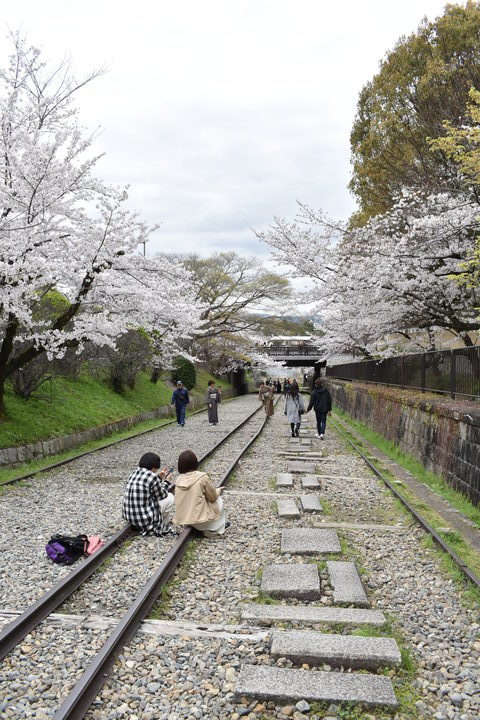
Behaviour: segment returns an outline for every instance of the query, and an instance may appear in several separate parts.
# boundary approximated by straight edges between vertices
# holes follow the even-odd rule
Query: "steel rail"
[[[79,453],[69,458],[55,462],[33,471],[5,480],[0,481],[0,487],[6,485],[22,481],[64,465],[94,453],[113,446],[155,431],[169,426],[176,423],[175,417],[159,424],[154,427],[134,433],[126,437],[108,442],[90,450]],[[188,417],[207,411],[205,408],[200,408],[190,413]],[[237,398],[229,398],[222,403],[225,404],[231,402]]]
[[[480,588],[480,579],[443,539],[438,533],[413,506],[393,485],[383,474],[366,456],[356,444],[351,440],[342,427],[331,421],[332,424],[335,428],[362,458],[375,475],[380,479],[411,514],[415,520],[432,538],[435,542],[445,553],[449,555],[465,577],[476,586]]]
[[[86,579],[92,575],[105,560],[116,552],[127,537],[135,532],[130,525],[126,525],[118,531],[106,542],[104,546],[64,577],[21,614],[0,631],[0,661],[32,630],[74,592]],[[240,430],[263,406],[259,406],[209,450],[199,459],[199,465],[217,451],[229,438]]]
[[[168,581],[181,560],[189,543],[195,535],[195,531],[191,528],[186,528],[181,534],[155,573],[144,587],[140,594],[122,619],[115,628],[102,648],[92,661],[55,714],[53,720],[81,720],[85,715],[99,691],[106,681],[110,670],[117,656],[125,645],[132,639],[141,623],[151,609],[162,589]],[[259,436],[266,424],[267,416],[265,416],[260,428],[237,455],[224,474],[218,486],[224,486],[241,458]]]

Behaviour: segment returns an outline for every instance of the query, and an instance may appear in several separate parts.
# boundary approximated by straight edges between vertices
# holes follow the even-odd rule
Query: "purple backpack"
[[[86,535],[79,535],[74,537],[59,535],[54,535],[45,546],[47,556],[54,562],[60,564],[68,565],[72,564],[86,552],[86,547],[88,543],[88,539]]]

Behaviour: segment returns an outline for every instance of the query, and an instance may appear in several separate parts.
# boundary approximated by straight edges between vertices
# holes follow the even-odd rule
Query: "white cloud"
[[[444,0],[404,0],[403,4],[372,0],[346,0],[335,4],[314,0],[185,0],[178,2],[91,0],[75,3],[64,0],[18,0],[3,11],[4,30],[21,28],[51,61],[70,53],[79,75],[99,66],[107,66],[109,72],[78,95],[82,118],[89,127],[104,127],[96,145],[107,154],[98,167],[105,180],[120,185],[130,184],[130,201],[150,223],[161,222],[163,226],[151,241],[151,251],[234,249],[250,254],[266,253],[248,228],[268,225],[273,215],[290,216],[296,212],[295,198],[326,209],[333,216],[347,217],[355,207],[346,187],[349,177],[349,135],[359,90],[373,75],[383,54],[394,44],[400,34],[414,31],[425,13],[431,18],[443,12]],[[0,47],[3,62],[9,48],[6,40]]]

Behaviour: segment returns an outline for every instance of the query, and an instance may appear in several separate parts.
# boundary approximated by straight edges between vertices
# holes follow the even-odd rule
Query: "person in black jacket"
[[[306,412],[309,412],[313,408],[316,414],[317,426],[317,437],[323,439],[325,434],[327,414],[331,414],[332,405],[331,396],[328,390],[325,388],[322,380],[317,379],[314,384],[315,386],[310,398],[309,404]]]

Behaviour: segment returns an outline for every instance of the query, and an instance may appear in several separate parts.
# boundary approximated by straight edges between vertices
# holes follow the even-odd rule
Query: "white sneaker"
[[[324,439],[324,434],[320,434],[320,439]]]
[[[315,436],[317,438],[322,438],[323,436],[318,434],[317,432]]]

